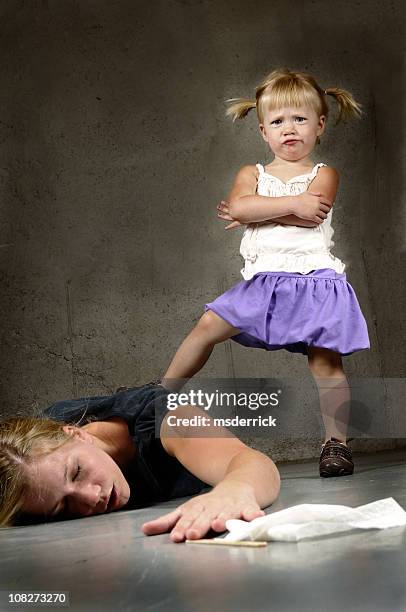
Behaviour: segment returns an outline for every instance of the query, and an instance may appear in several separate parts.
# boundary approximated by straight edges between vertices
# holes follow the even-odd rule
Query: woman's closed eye
[[[66,498],[65,497],[59,509],[54,513],[53,512],[53,516],[60,518],[62,518],[62,516],[66,516],[67,508]],[[78,477],[82,469],[80,465],[78,465],[75,474],[72,478],[72,481],[75,481]]]

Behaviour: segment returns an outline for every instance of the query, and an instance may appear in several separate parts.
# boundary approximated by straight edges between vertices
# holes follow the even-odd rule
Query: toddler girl
[[[244,280],[205,306],[205,313],[178,349],[162,381],[163,386],[176,390],[180,383],[173,379],[188,379],[202,368],[216,344],[230,338],[244,346],[274,350],[282,349],[307,355],[309,366],[318,388],[326,434],[320,458],[320,476],[337,476],[353,474],[352,454],[346,443],[350,395],[341,357],[370,347],[367,326],[354,291],[346,279],[345,264],[331,253],[333,230],[331,225],[332,209],[339,182],[339,172],[322,162],[314,163],[310,156],[325,130],[328,114],[327,95],[332,96],[339,108],[338,123],[343,116],[356,117],[361,114],[360,106],[348,91],[338,88],[322,89],[311,75],[280,68],[270,73],[256,89],[256,100],[232,99],[227,112],[233,119],[245,117],[251,109],[256,108],[261,135],[275,157],[269,165],[245,165],[238,172],[228,198],[218,206],[218,217],[231,222],[225,229],[246,225],[240,248],[245,264],[241,272]]]

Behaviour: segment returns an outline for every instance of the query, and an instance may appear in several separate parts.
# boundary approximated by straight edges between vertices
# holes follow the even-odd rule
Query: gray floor
[[[69,591],[71,610],[110,610],[205,611],[274,610],[278,612],[361,611],[406,611],[406,529],[398,528],[381,531],[354,532],[350,534],[299,543],[273,543],[260,549],[193,546],[171,543],[166,536],[144,537],[138,527],[149,517],[156,517],[179,502],[171,502],[148,510],[128,511],[71,521],[0,531],[1,566],[0,571],[0,590],[5,590]],[[392,496],[406,509],[406,450],[358,457],[356,463],[356,473],[351,477],[335,479],[319,479],[316,462],[280,465],[283,481],[280,498],[268,511],[275,511],[300,503],[336,503],[353,506]],[[3,602],[1,610],[13,609]]]

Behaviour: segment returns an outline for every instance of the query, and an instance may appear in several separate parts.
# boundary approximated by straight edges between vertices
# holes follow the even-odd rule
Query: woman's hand
[[[327,215],[331,208],[333,203],[331,200],[321,194],[308,191],[300,193],[297,197],[298,205],[294,213],[300,218],[312,221],[321,224],[327,217]]]
[[[174,510],[154,520],[144,523],[142,530],[147,535],[161,534],[170,531],[172,541],[180,542],[186,539],[200,539],[211,529],[220,532],[226,530],[225,521],[232,518],[240,518],[249,521],[265,513],[261,510],[273,503],[279,493],[280,485],[280,477],[277,468],[271,459],[259,451],[248,447],[228,430],[215,424],[214,420],[207,416],[207,412],[195,406],[178,406],[161,421],[160,437],[163,448],[170,456],[174,457],[191,473],[203,482],[214,487],[210,492],[199,495],[182,504]],[[200,427],[191,427],[184,424],[174,425],[169,420],[174,415],[182,420],[196,416],[204,416],[207,422],[204,427],[206,437],[201,436],[202,431]]]
[[[220,218],[224,220],[232,221],[233,222],[226,226],[225,227],[226,230],[235,228],[236,227],[243,225],[243,224],[236,220],[230,215],[229,210],[229,206],[227,202],[225,201],[221,201],[219,206],[217,206],[217,210],[219,211],[217,214],[218,218]]]
[[[212,491],[195,497],[181,505],[173,511],[142,525],[143,532],[147,535],[155,535],[170,532],[170,537],[173,542],[181,542],[186,539],[199,539],[205,536],[210,529],[221,533],[226,530],[225,521],[232,518],[237,518],[249,521],[265,514],[256,501],[252,488],[241,482],[221,482]]]

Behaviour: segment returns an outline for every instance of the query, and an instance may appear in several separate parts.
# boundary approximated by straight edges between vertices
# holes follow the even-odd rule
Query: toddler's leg
[[[346,377],[342,365],[341,355],[331,350],[317,347],[308,347],[308,361],[310,369],[318,387],[320,402],[321,412],[325,428],[325,442],[333,437],[345,444],[347,436],[347,431],[350,412],[350,391]]]
[[[241,332],[238,329],[233,327],[212,311],[208,310],[203,315],[197,324],[185,339],[180,346],[172,360],[162,380],[161,384],[171,390],[176,391],[180,389],[185,381],[178,381],[175,379],[187,379],[191,377],[202,368],[208,359],[215,345]]]

